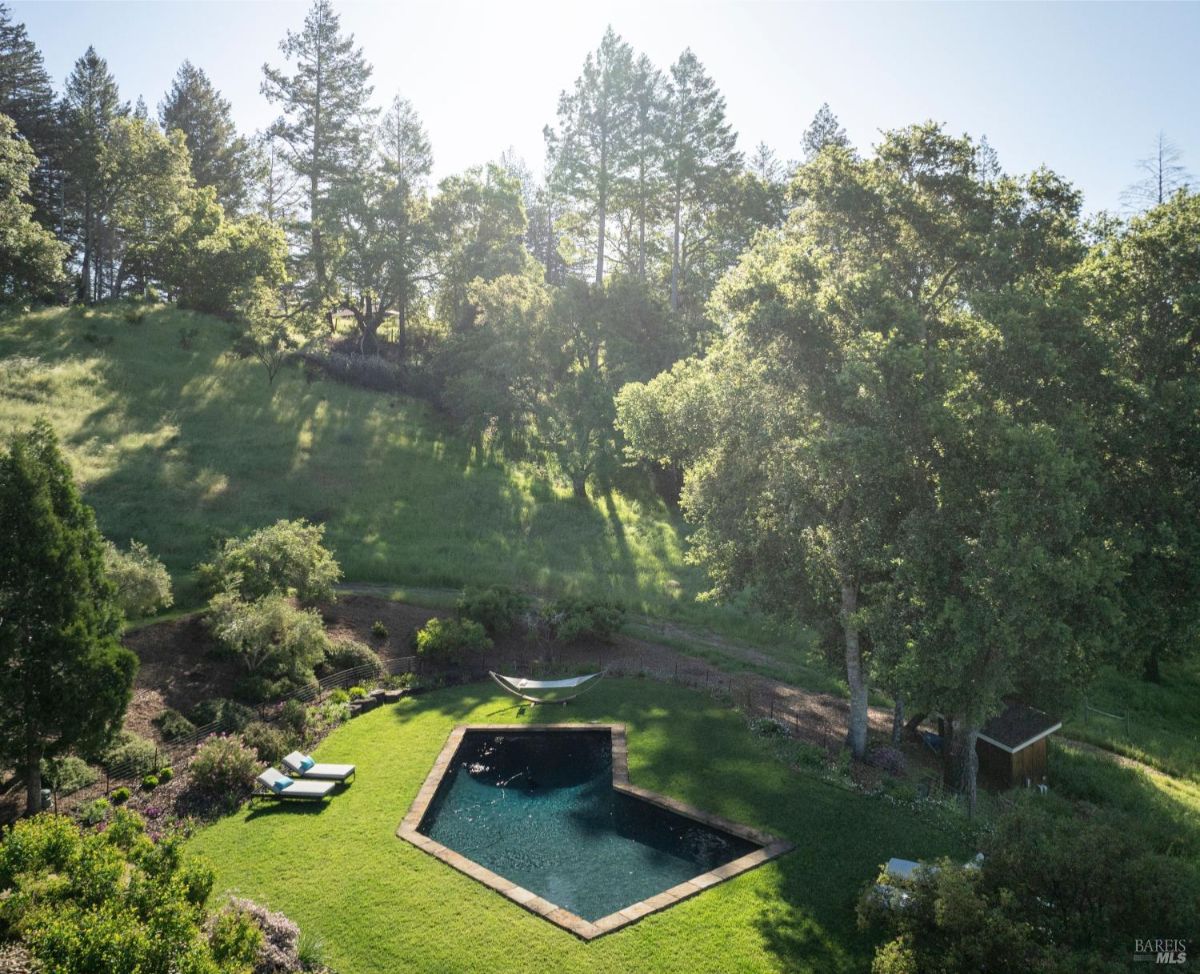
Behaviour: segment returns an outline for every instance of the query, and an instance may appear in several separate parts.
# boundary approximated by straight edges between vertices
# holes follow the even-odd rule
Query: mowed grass
[[[228,326],[217,320],[164,307],[152,311],[140,325],[129,324],[120,306],[87,310],[54,309],[0,318],[0,440],[44,416],[57,428],[104,533],[124,546],[131,537],[147,543],[175,576],[182,603],[196,602],[191,573],[218,539],[250,531],[281,518],[307,518],[324,524],[348,581],[437,588],[503,582],[546,595],[584,593],[619,598],[635,610],[686,621],[762,643],[775,639],[752,611],[696,604],[694,596],[707,587],[701,572],[684,564],[684,527],[680,519],[647,491],[640,498],[613,491],[580,504],[546,472],[526,463],[510,463],[465,437],[420,401],[320,381],[307,383],[299,367],[287,367],[270,387],[260,363],[231,358]],[[180,331],[196,329],[190,348],[181,347]]]
[[[1156,684],[1109,669],[1103,671],[1086,693],[1086,699],[1094,707],[1128,720],[1116,720],[1093,712],[1084,721],[1082,707],[1063,725],[1065,734],[1135,759],[1189,782],[1200,789],[1200,659],[1163,664],[1162,681]]]
[[[652,972],[834,972],[867,970],[873,941],[855,926],[855,898],[888,857],[966,856],[970,851],[928,817],[788,770],[751,737],[743,717],[703,695],[647,680],[609,680],[565,709],[519,711],[490,684],[452,688],[378,709],[336,730],[317,751],[318,759],[357,763],[357,780],[319,809],[261,804],[202,829],[189,843],[190,851],[207,856],[217,868],[217,892],[250,896],[292,916],[305,932],[323,939],[327,962],[342,974],[382,972]],[[627,726],[632,782],[788,838],[798,847],[786,856],[613,934],[587,944],[515,905],[394,836],[397,828],[455,723],[536,721],[623,721]]]

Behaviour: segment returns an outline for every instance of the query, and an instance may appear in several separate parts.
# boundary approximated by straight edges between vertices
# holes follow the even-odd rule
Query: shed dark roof
[[[1001,714],[988,720],[984,725],[980,733],[980,738],[1011,752],[1018,751],[1062,727],[1061,722],[1039,710],[1022,704],[1010,704]]]

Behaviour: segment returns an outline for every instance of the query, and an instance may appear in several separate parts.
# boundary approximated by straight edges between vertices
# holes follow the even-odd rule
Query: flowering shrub
[[[270,911],[265,907],[247,899],[235,898],[230,901],[229,912],[248,916],[262,932],[263,938],[254,966],[254,974],[292,974],[303,970],[300,955],[300,931],[297,925],[283,914]]]
[[[211,738],[200,748],[192,759],[189,768],[197,788],[213,796],[237,796],[249,790],[258,771],[258,754],[238,738],[225,736],[216,736]]]

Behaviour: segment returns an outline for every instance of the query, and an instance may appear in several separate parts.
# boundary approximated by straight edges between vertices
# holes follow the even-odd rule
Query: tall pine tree
[[[595,231],[595,281],[602,284],[605,271],[607,227],[615,194],[628,161],[628,144],[634,113],[631,91],[633,78],[633,56],[631,47],[609,27],[596,51],[589,53],[582,72],[570,93],[562,92],[558,109],[558,131],[546,128],[546,137],[553,164],[552,181],[554,190],[574,203],[582,220],[590,222]]]
[[[331,201],[366,163],[370,140],[365,139],[373,113],[368,104],[373,89],[369,83],[371,69],[352,36],[344,36],[329,0],[315,0],[299,33],[289,31],[279,47],[285,58],[293,64],[293,72],[264,65],[263,94],[272,102],[281,105],[282,113],[275,126],[290,165],[306,184],[307,223],[299,228],[307,237],[307,253],[303,254],[303,268],[309,279],[310,299],[314,304],[329,295],[333,279],[327,235],[337,233],[338,214]]]
[[[214,187],[218,200],[227,211],[236,212],[242,209],[246,201],[250,154],[247,142],[238,135],[232,119],[230,103],[216,90],[203,70],[185,60],[178,70],[170,90],[158,108],[160,124],[168,134],[175,129],[182,132],[191,157],[191,170],[197,187]]]
[[[78,294],[83,301],[98,301],[105,293],[105,231],[109,204],[105,172],[101,164],[101,158],[115,119],[128,113],[128,106],[121,103],[118,88],[105,62],[90,45],[84,55],[78,59],[68,80],[61,110],[64,128],[64,190],[66,235],[74,247],[80,263]]]
[[[670,303],[672,310],[679,311],[686,264],[689,231],[699,232],[707,212],[720,204],[723,190],[740,170],[741,157],[736,148],[736,134],[726,119],[724,98],[693,52],[688,48],[670,69],[665,147],[665,167],[669,186],[672,235],[670,283]]]
[[[58,170],[58,154],[59,144],[54,91],[40,51],[28,36],[24,24],[14,23],[8,6],[0,3],[0,114],[9,116],[36,156],[37,166],[29,180],[36,218],[47,228],[57,228],[61,220],[61,175]]]

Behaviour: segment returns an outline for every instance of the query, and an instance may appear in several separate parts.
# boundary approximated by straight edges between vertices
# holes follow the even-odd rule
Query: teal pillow
[[[305,772],[312,768],[316,764],[312,757],[306,756],[300,761],[300,771]]]
[[[293,780],[286,777],[281,777],[273,783],[272,788],[278,793],[282,792],[293,784]]]

